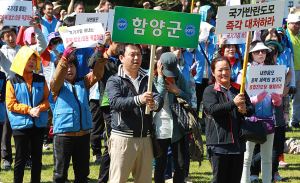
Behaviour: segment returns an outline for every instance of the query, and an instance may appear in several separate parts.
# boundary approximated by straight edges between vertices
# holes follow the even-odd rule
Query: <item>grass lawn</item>
[[[279,168],[279,172],[282,177],[285,177],[283,182],[300,183],[300,155],[291,155],[285,154],[285,160],[290,166],[286,168]],[[211,167],[205,153],[205,158],[200,167],[198,166],[198,162],[191,162],[190,168],[190,172],[189,179],[195,183],[211,182],[212,178]],[[42,176],[41,182],[48,183],[52,182],[52,177],[54,168],[53,166],[52,143],[51,146],[51,150],[47,151],[44,151],[43,159]],[[93,158],[91,153],[90,164],[90,178],[92,179],[91,183],[96,183],[99,173],[99,169],[100,165],[93,162],[92,158]],[[9,170],[2,170],[0,173],[0,178],[4,183],[13,182],[13,169]],[[293,132],[289,132],[286,134],[287,138],[300,138],[300,130],[294,130]],[[24,182],[30,182],[30,170],[27,168],[25,171]],[[71,163],[69,170],[69,180],[74,180],[74,174],[73,169]],[[133,182],[131,175],[128,182]],[[202,135],[203,139],[205,144],[205,135]],[[13,154],[15,151],[14,146],[13,148]],[[1,166],[2,168],[2,163]]]

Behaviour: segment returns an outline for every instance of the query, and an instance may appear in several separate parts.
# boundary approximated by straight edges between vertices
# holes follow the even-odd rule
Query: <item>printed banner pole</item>
[[[191,8],[190,13],[193,13],[194,0],[192,0],[191,4]]]
[[[151,52],[149,71],[148,85],[147,92],[152,92],[153,74],[154,76],[154,63],[155,57],[156,45],[151,45]],[[146,114],[150,114],[150,109],[147,105],[146,108],[145,114],[146,112]]]
[[[244,60],[243,67],[242,78],[240,90],[240,93],[244,93],[245,91],[246,76],[247,72],[248,59],[249,55],[249,49],[250,43],[251,31],[248,31],[247,33],[246,44]]]

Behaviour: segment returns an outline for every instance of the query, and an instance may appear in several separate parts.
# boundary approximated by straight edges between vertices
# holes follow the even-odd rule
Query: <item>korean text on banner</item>
[[[108,18],[108,13],[78,13],[76,16],[76,20],[75,25],[90,24],[97,23],[101,23],[103,27],[106,31],[107,22]]]
[[[298,6],[297,3],[296,1],[298,0],[289,0],[285,0],[284,11],[284,19],[288,18],[290,8],[294,7],[294,5],[297,9],[297,5],[298,7],[300,4]],[[254,1],[255,3],[259,3],[259,0],[251,0]],[[268,2],[279,1],[277,0],[268,0]]]
[[[249,75],[247,81],[247,90],[248,95],[257,95],[263,91],[266,90],[270,95],[273,91],[279,94],[283,93],[285,78],[285,72],[286,66],[284,65],[270,65],[268,66],[254,66],[249,68]]]
[[[1,1],[0,12],[3,19],[3,24],[1,25],[14,26],[29,26],[29,23],[32,18],[32,1],[8,1],[4,0],[6,1]]]
[[[226,38],[226,44],[242,44],[246,43],[246,41],[247,33],[245,32],[241,32],[243,33],[234,33],[222,34],[222,37],[225,38]]]
[[[197,14],[181,13],[175,12],[154,10],[134,8],[122,7],[116,7],[115,12],[113,28],[112,41],[119,42],[126,42],[133,43],[154,45],[169,46],[180,47],[193,48],[197,48],[198,42],[200,23],[201,16]]]
[[[216,34],[234,33],[252,31],[272,28],[281,27],[284,13],[284,7],[285,1],[273,1],[273,2],[254,4],[245,5],[237,6],[227,6],[219,7],[218,12],[218,17],[216,29]]]
[[[72,41],[74,47],[78,48],[95,47],[99,41],[102,45],[104,41],[104,30],[101,23],[98,23],[94,24],[88,24],[80,25],[69,27],[60,27],[59,32],[63,41],[65,47],[69,45]]]

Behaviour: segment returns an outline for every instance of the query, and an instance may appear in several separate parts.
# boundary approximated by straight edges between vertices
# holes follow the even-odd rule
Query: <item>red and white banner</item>
[[[77,48],[95,47],[98,43],[104,43],[104,34],[105,32],[103,28],[101,23],[97,23],[95,24],[88,24],[80,25],[69,27],[61,27],[59,28],[59,32],[63,41],[65,47],[69,45],[69,44],[73,42],[73,46]]]
[[[269,65],[267,66],[253,66],[249,68],[249,74],[247,80],[247,87],[246,92],[247,90],[248,95],[257,95],[263,91],[266,90],[270,95],[273,91],[279,94],[283,93],[285,78],[285,72],[286,66],[284,65]]]
[[[284,9],[285,1],[273,1],[273,2],[254,4],[235,6],[227,6],[219,7],[218,12],[218,17],[216,29],[216,34],[220,34],[233,33],[253,31],[278,27],[281,27],[284,13]]]
[[[0,10],[0,16],[2,16],[3,20],[3,24],[1,25],[12,26],[29,26],[30,19],[31,21],[32,19],[32,1],[1,1]]]

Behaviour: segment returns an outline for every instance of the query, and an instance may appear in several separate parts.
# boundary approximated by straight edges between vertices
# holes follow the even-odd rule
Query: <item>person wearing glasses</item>
[[[282,97],[278,94],[274,92],[270,94],[264,90],[260,94],[252,96],[251,94],[250,99],[255,108],[255,113],[250,119],[250,121],[257,122],[262,122],[266,123],[267,127],[267,141],[263,144],[261,144],[261,161],[262,183],[270,183],[272,179],[272,151],[275,127],[273,116],[273,105],[276,106],[282,105],[281,104]],[[266,65],[272,65],[266,58],[268,53],[272,51],[270,48],[266,47],[264,43],[260,41],[253,41],[250,45],[248,71],[250,67],[260,67]],[[244,163],[243,172],[242,176],[241,183],[250,183],[250,167],[252,159],[255,143],[247,141],[246,146],[246,151],[244,154]],[[241,80],[241,73],[238,77],[238,84]],[[248,77],[249,72],[247,72]]]

